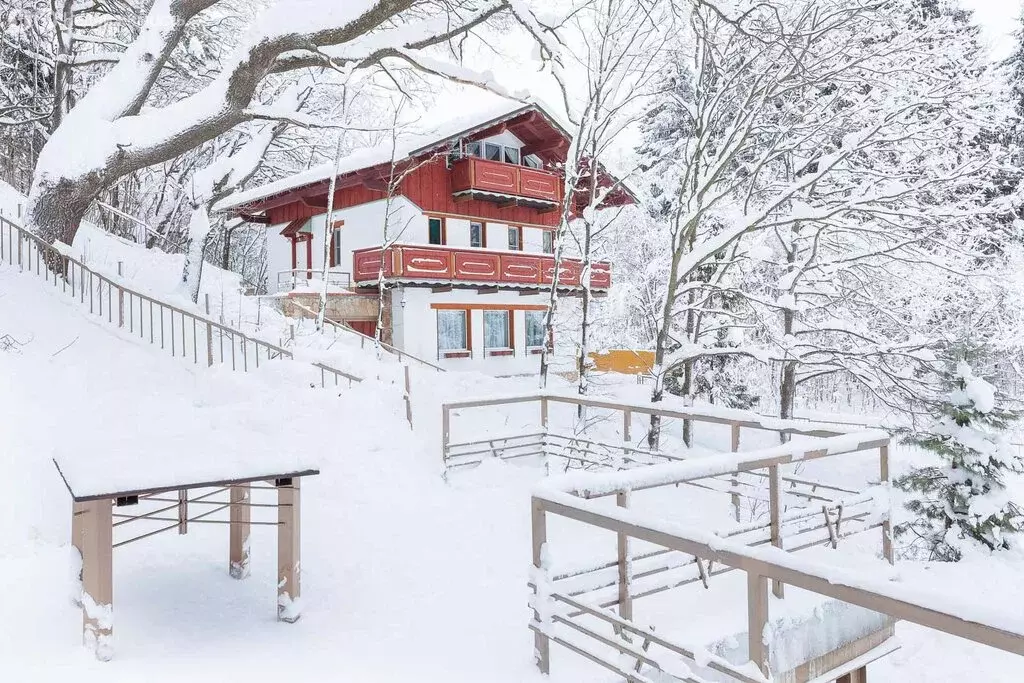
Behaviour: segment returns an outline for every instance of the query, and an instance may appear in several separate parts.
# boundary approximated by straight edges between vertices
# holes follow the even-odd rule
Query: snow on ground
[[[7,475],[0,482],[0,582],[6,588],[0,609],[0,665],[11,680],[172,681],[187,679],[414,681],[607,681],[602,671],[555,646],[552,675],[548,680],[534,673],[528,624],[529,494],[544,472],[536,463],[508,464],[495,462],[440,478],[440,401],[533,391],[535,380],[413,370],[413,432],[396,386],[372,380],[376,368],[366,353],[351,352],[349,360],[369,380],[348,390],[310,389],[284,360],[245,374],[198,368],[115,331],[33,277],[0,266],[0,335],[9,334],[22,344],[17,351],[0,352],[0,460]],[[188,536],[160,535],[115,550],[114,662],[98,663],[80,645],[81,615],[70,603],[69,498],[50,458],[103,459],[109,452],[163,470],[167,460],[190,455],[227,461],[252,453],[312,454],[323,471],[303,488],[303,618],[293,626],[275,622],[276,543],[272,528],[254,527],[252,577],[236,582],[227,575],[227,530],[217,525],[192,525]],[[903,650],[870,668],[872,681],[1018,681],[1019,658],[920,628],[900,624]],[[636,602],[638,619],[675,638],[707,643],[745,628],[745,591],[740,573],[714,578],[708,591],[697,585]],[[970,556],[957,565],[900,565],[900,580],[916,586],[934,586],[999,610],[1024,602],[1020,555]],[[672,486],[636,496],[634,507],[688,523],[728,527],[729,506],[725,496]],[[549,536],[555,561],[566,565],[613,556],[614,536],[552,519]],[[453,418],[453,436],[464,439],[538,426],[536,403],[513,407],[462,411]],[[869,455],[805,463],[808,475],[859,488],[877,475],[877,458]],[[877,535],[869,533],[818,557],[847,566],[876,562]],[[142,251],[132,263],[152,258],[152,268],[131,269],[139,280],[166,273],[165,282],[149,281],[164,293],[177,281],[171,258]],[[691,456],[724,450],[729,440],[725,427],[699,425]],[[646,388],[606,378],[595,389],[624,398],[643,400]],[[622,425],[594,410],[594,432],[613,439]],[[743,448],[770,446],[773,435],[744,432]],[[552,407],[552,424],[569,427],[572,408]],[[669,421],[666,440],[678,446],[679,423]],[[896,449],[896,470],[914,454]]]

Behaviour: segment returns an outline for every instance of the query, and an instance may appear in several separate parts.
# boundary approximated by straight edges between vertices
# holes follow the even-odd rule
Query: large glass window
[[[521,228],[510,226],[508,229],[508,247],[510,251],[519,251],[522,249],[521,238]]]
[[[522,157],[522,164],[531,168],[537,169],[541,169],[543,165],[542,161],[536,156],[531,154],[532,155],[526,155]]]
[[[484,349],[511,349],[510,312],[506,310],[485,310],[484,315]]]
[[[485,143],[485,158],[489,160],[500,161],[502,160],[502,146],[494,143]]]
[[[469,351],[468,326],[468,312],[464,310],[437,310],[437,327],[438,349],[441,353],[448,351]]]
[[[542,249],[543,253],[550,254],[554,253],[554,232],[549,230],[544,230],[542,234]]]
[[[529,310],[525,312],[525,322],[526,344],[527,348],[542,348],[545,343],[545,311],[533,311]]]
[[[470,222],[470,247],[485,247],[484,224],[480,222]]]
[[[439,245],[444,244],[444,222],[442,218],[428,218],[428,238],[430,244]]]
[[[505,146],[504,149],[504,162],[514,164],[519,164],[519,149],[513,147],[509,147]]]
[[[464,152],[465,156],[478,157],[482,157],[481,147],[481,143],[478,141],[471,142],[466,142],[464,146]]]

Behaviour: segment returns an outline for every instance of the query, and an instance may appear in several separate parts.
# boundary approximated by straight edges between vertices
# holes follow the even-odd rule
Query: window
[[[534,155],[526,155],[522,157],[522,164],[531,168],[537,169],[541,169],[543,165],[542,161]]]
[[[335,227],[332,233],[331,244],[330,266],[334,267],[342,264],[342,232],[340,224],[343,224],[343,220],[335,222]]]
[[[550,230],[544,230],[542,233],[542,249],[543,253],[550,254],[554,254],[554,232]]]
[[[457,352],[469,352],[468,311],[464,310],[437,310],[437,340],[439,356],[463,355]]]
[[[510,251],[519,251],[522,249],[521,238],[521,228],[512,226],[509,226],[508,231],[508,247]]]
[[[532,350],[536,349],[539,350],[545,345],[545,311],[529,310],[525,312],[525,322],[526,344],[527,348]]]
[[[489,160],[501,161],[503,156],[502,150],[502,146],[494,143],[485,143],[485,158]]]
[[[486,246],[485,231],[485,227],[483,223],[479,222],[470,222],[470,247],[479,247],[481,248]]]
[[[484,350],[508,350],[512,348],[510,321],[510,310],[484,310]]]
[[[444,225],[444,220],[441,218],[428,218],[428,238],[429,244],[440,245],[445,244]]]
[[[464,146],[464,155],[468,157],[481,157],[481,143],[477,141],[471,142],[466,142]]]
[[[512,147],[505,146],[504,149],[504,162],[512,164],[519,164],[519,149]]]

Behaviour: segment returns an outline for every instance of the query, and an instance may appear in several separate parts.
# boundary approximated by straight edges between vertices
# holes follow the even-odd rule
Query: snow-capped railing
[[[867,664],[895,650],[892,638],[894,620],[901,619],[1017,654],[1024,654],[1024,634],[1012,605],[1001,615],[944,592],[922,590],[903,582],[883,564],[873,574],[859,573],[798,556],[792,552],[816,541],[794,548],[775,548],[756,536],[753,525],[716,533],[660,518],[655,514],[629,509],[630,498],[636,490],[689,482],[736,467],[768,466],[843,455],[872,442],[876,431],[825,438],[810,451],[807,444],[794,444],[748,453],[722,455],[614,473],[574,474],[545,481],[535,490],[532,502],[532,604],[536,662],[542,673],[550,670],[550,644],[554,642],[632,681],[663,680],[648,675],[655,670],[686,680],[703,680],[716,673],[742,682],[806,680],[807,672],[817,672],[813,680],[861,680]],[[633,622],[633,601],[700,580],[707,588],[709,579],[733,569],[746,572],[747,610],[746,650],[727,637],[709,652],[708,643],[677,643]],[[784,628],[770,618],[769,581],[778,586],[787,584],[848,605],[843,609],[859,610],[860,618],[818,625],[847,634],[836,643],[811,647],[805,638],[796,662]],[[616,534],[618,560],[581,571],[554,573],[547,532],[549,514]],[[772,519],[772,525],[798,523],[813,512],[793,511]],[[615,494],[619,507],[609,507],[587,498]],[[570,584],[582,576],[594,583],[595,576],[605,583],[597,588]],[[659,547],[636,555],[630,546],[637,541]],[[658,574],[668,556],[686,560]],[[607,599],[589,592],[600,588],[614,589]],[[871,503],[869,497],[849,498],[847,505]],[[814,618],[827,620],[827,611],[814,610]],[[829,528],[829,540],[835,544],[834,528]],[[611,626],[611,633],[600,633],[601,626]]]
[[[275,344],[258,339],[211,319],[133,290],[92,269],[54,246],[44,243],[31,233],[10,221],[0,217],[0,262],[40,277],[96,315],[132,335],[190,361],[194,364],[212,366],[216,363],[231,367],[234,372],[259,368],[260,363],[278,359],[293,359],[292,352]],[[320,363],[314,366],[321,371],[321,386],[327,387],[325,372],[332,373],[337,386],[340,377],[352,383],[363,379]]]

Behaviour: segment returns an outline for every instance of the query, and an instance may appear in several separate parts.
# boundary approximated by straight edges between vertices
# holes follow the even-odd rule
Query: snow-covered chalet
[[[322,278],[324,231],[330,225],[328,317],[367,335],[375,335],[382,275],[388,286],[384,302],[382,339],[406,352],[450,369],[472,369],[494,375],[535,373],[544,339],[543,323],[554,266],[555,235],[563,203],[564,183],[561,171],[571,142],[565,126],[537,103],[509,102],[450,122],[426,135],[398,137],[376,147],[359,150],[339,161],[331,220],[326,217],[333,162],[236,195],[224,207],[244,219],[266,225],[269,284],[288,303],[315,309]],[[559,286],[567,296],[580,292],[580,261],[565,259],[559,275]],[[591,288],[598,296],[611,286],[611,265],[602,261],[592,267]],[[604,200],[607,205],[631,202],[628,192],[615,190]],[[574,205],[579,209],[587,203],[587,193],[580,189]],[[602,174],[600,184],[609,187],[615,181]]]

